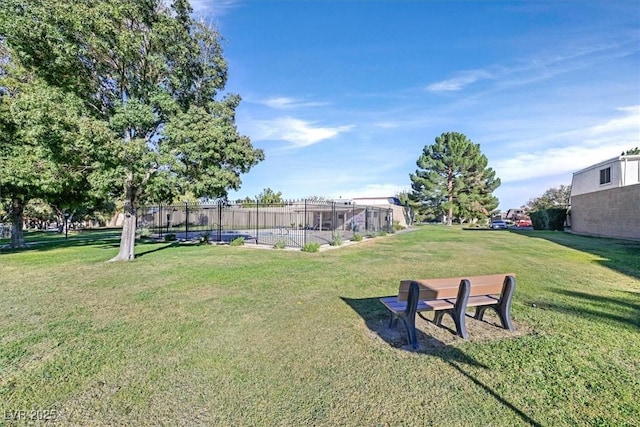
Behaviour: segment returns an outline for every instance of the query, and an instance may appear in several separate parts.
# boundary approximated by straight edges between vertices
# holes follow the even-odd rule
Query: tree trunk
[[[136,212],[137,190],[133,184],[133,179],[131,173],[127,179],[125,186],[124,215],[120,245],[120,247],[118,255],[109,261],[129,261],[135,258],[136,217]]]
[[[13,198],[11,202],[10,209],[10,215],[12,223],[11,237],[10,248],[21,248],[26,246],[24,242],[23,227],[23,214],[26,201],[22,200],[18,198]]]
[[[448,200],[448,206],[447,223],[445,223],[449,226],[452,226],[453,208],[453,182],[452,173],[453,172],[449,171],[449,176],[447,184]]]

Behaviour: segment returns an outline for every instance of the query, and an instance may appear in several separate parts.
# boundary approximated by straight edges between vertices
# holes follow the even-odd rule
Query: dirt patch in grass
[[[498,316],[487,310],[482,321],[474,319],[472,315],[468,313],[466,317],[466,326],[469,338],[465,340],[455,334],[455,326],[453,320],[445,314],[441,326],[437,326],[430,320],[425,320],[419,317],[416,318],[416,329],[419,346],[418,351],[429,351],[451,345],[456,345],[461,343],[486,342],[508,339],[520,336],[535,334],[534,330],[528,325],[511,319],[516,331],[512,332],[502,328]],[[369,321],[367,325],[371,337],[381,341],[395,348],[406,350],[414,350],[408,344],[405,329],[401,320],[393,327],[389,327],[389,319],[386,317]],[[434,315],[427,313],[426,318],[432,319]]]

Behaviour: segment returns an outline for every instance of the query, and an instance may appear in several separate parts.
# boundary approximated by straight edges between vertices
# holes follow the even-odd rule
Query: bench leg
[[[500,301],[496,304],[494,308],[497,312],[502,324],[503,328],[507,329],[512,332],[515,331],[511,321],[510,314],[511,301],[515,290],[515,277],[511,276],[507,276],[504,281],[503,290],[501,294]]]
[[[502,304],[502,302],[495,307],[495,308],[498,315],[502,324],[503,328],[513,332],[514,328],[511,321],[510,316],[509,304]]]
[[[512,332],[514,331],[514,328],[510,318],[509,306],[505,304],[494,304],[496,305],[482,306],[478,306],[475,311],[474,318],[478,320],[482,320],[485,312],[487,308],[491,308],[495,310],[500,320],[502,327]]]
[[[466,330],[465,315],[465,311],[457,311],[454,309],[447,310],[440,310],[435,312],[433,323],[438,326],[441,326],[443,317],[446,313],[450,315],[454,321],[456,328],[456,334],[464,339],[468,339],[468,335]]]
[[[389,328],[393,328],[397,326],[397,323],[400,317],[401,318],[407,334],[407,339],[414,349],[418,349],[417,335],[415,325],[415,316],[412,320],[407,318],[406,316],[400,316],[393,314],[395,313],[390,312],[390,317]]]
[[[418,349],[418,345],[415,324],[415,317],[411,318],[402,317],[403,322],[407,333],[409,343],[410,343],[413,349]]]
[[[478,320],[482,320],[487,307],[488,306],[477,306],[475,310],[474,317],[474,319]]]
[[[464,309],[460,310],[453,309],[449,311],[452,316],[456,326],[457,335],[464,339],[468,339],[468,335],[466,330],[465,313],[464,307],[460,307]]]
[[[389,312],[389,328],[392,328],[396,326],[398,318],[391,312]]]
[[[443,315],[444,317],[445,311],[435,311],[433,322],[435,325],[440,326],[441,326]]]

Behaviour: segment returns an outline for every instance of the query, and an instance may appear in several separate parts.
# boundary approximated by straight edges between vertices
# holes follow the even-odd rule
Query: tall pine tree
[[[441,135],[435,139],[435,143],[424,147],[423,152],[417,160],[418,168],[414,174],[409,174],[412,184],[411,199],[419,205],[422,213],[432,216],[446,215],[447,224],[451,225],[453,217],[458,217],[464,219],[479,218],[487,215],[498,206],[498,200],[492,193],[500,184],[500,179],[496,177],[495,171],[489,167],[487,158],[482,154],[479,144],[474,144],[463,134],[455,132],[449,132]]]

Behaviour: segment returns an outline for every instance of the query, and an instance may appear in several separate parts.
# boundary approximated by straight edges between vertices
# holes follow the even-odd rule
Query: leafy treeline
[[[559,187],[553,187],[546,190],[542,195],[530,199],[523,208],[530,212],[546,209],[568,209],[570,202],[571,186],[560,185]]]
[[[235,126],[235,111],[240,101],[240,96],[222,94],[227,80],[227,65],[222,53],[220,34],[212,27],[191,17],[192,10],[188,1],[79,0],[75,1],[37,0],[26,3],[20,0],[4,0],[0,8],[0,40],[3,48],[0,66],[0,112],[2,167],[7,172],[0,183],[2,198],[23,206],[28,199],[37,197],[49,201],[59,197],[68,204],[89,198],[118,196],[124,206],[125,217],[118,260],[129,260],[134,257],[136,209],[141,203],[171,200],[175,195],[189,192],[196,197],[223,198],[229,189],[237,190],[241,183],[240,176],[264,158],[263,152],[253,147],[248,137],[241,135]]]

